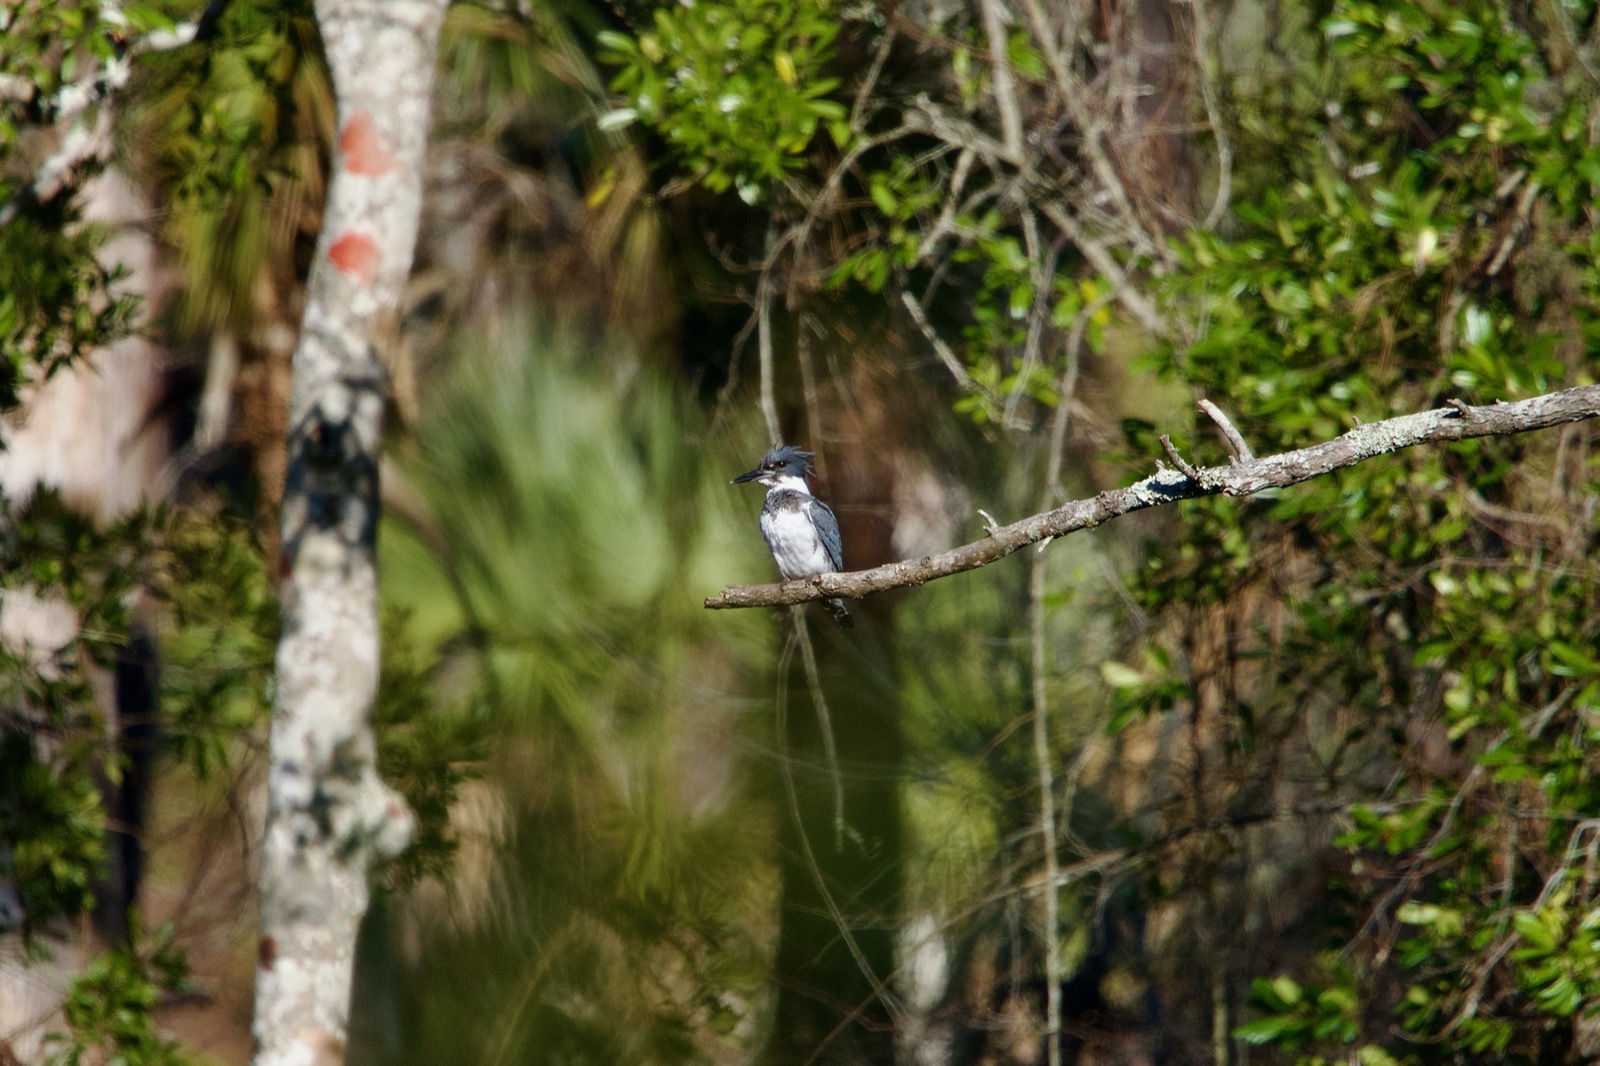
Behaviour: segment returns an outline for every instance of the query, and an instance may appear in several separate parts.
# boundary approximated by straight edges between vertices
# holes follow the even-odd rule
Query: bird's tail
[[[854,625],[853,617],[842,599],[828,599],[823,602],[836,622],[843,628],[848,629]]]

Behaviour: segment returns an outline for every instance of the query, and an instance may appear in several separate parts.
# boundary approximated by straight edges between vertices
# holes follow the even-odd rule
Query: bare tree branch
[[[1363,424],[1333,440],[1298,450],[1185,473],[1166,469],[1133,485],[1108,491],[998,528],[983,540],[915,560],[906,560],[863,571],[821,575],[780,583],[730,587],[704,601],[708,609],[721,609],[786,605],[833,597],[854,598],[924,583],[991,563],[1028,545],[1098,525],[1125,514],[1185,499],[1221,494],[1242,497],[1267,489],[1293,485],[1373,458],[1423,444],[1523,433],[1600,416],[1600,384],[1568,389],[1526,400],[1481,407],[1449,407]]]

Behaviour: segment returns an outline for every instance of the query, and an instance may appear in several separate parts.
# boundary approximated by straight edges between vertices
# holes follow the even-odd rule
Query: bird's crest
[[[802,450],[794,445],[778,444],[770,448],[763,457],[758,468],[764,472],[780,470],[797,463],[801,465],[801,473],[808,476],[815,473],[813,461],[815,453]]]

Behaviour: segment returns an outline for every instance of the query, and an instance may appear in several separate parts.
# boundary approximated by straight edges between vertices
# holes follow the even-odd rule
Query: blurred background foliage
[[[765,628],[756,617],[719,624],[694,597],[729,567],[757,570],[759,546],[736,534],[726,474],[737,454],[688,437],[689,410],[673,385],[619,348],[567,328],[512,321],[498,343],[466,338],[447,382],[424,408],[417,439],[397,453],[389,521],[380,538],[386,597],[401,608],[441,683],[496,739],[483,767],[493,784],[471,794],[466,864],[486,880],[397,907],[402,969],[398,1031],[389,1032],[383,1058],[417,1063],[462,1055],[489,1061],[550,1055],[587,1061],[695,1061],[725,1042],[749,1045],[771,951],[771,806],[750,791],[745,750],[769,743],[742,685],[769,672]],[[468,1014],[481,1019],[468,1035],[460,1026]]]
[[[1191,3],[838,5],[813,1],[457,3],[446,24],[423,228],[401,336],[387,351],[394,401],[380,546],[385,618],[381,764],[419,812],[418,845],[392,868],[365,930],[350,1057],[365,1062],[1562,1062],[1600,1052],[1595,742],[1600,739],[1593,429],[1582,427],[1410,452],[1252,499],[1192,501],[932,586],[865,602],[849,640],[811,618],[817,686],[786,614],[703,611],[701,596],[772,573],[754,527],[758,497],[725,484],[767,446],[766,406],[786,438],[814,447],[855,568],[981,537],[980,508],[1003,522],[1150,472],[1164,431],[1197,463],[1228,457],[1186,404],[1217,399],[1260,454],[1326,440],[1353,424],[1460,400],[1481,405],[1593,381],[1600,328],[1596,8],[1590,0],[1241,0]],[[161,205],[142,225],[170,277],[145,331],[166,343],[173,461],[147,512],[95,523],[49,490],[6,504],[6,604],[66,603],[62,640],[4,645],[0,795],[0,914],[37,954],[95,900],[121,831],[147,845],[142,912],[79,977],[56,1050],[144,1061],[244,1056],[251,959],[249,857],[277,613],[271,578],[283,390],[329,162],[333,112],[309,4],[233,0],[203,42],[138,59],[110,159]],[[0,327],[15,382],[30,382],[131,327],[78,199],[27,195],[52,142],[52,95],[136,32],[192,10],[22,5],[7,20],[5,120],[0,171]],[[161,718],[131,750],[102,692],[146,624],[157,634]],[[160,754],[145,826],[120,825],[103,786],[140,762]]]

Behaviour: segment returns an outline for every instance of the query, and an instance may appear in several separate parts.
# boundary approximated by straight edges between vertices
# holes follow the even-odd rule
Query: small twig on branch
[[[1373,458],[1422,444],[1515,434],[1600,417],[1600,384],[1569,389],[1517,402],[1470,409],[1471,418],[1452,408],[1437,409],[1362,425],[1330,441],[1274,456],[1244,460],[1225,467],[1197,469],[1192,476],[1179,471],[1162,471],[1129,486],[1104,492],[994,530],[982,540],[936,554],[861,571],[820,575],[781,583],[730,587],[705,601],[706,608],[717,609],[786,605],[826,598],[853,598],[916,585],[983,566],[1039,541],[1099,525],[1124,514],[1185,499],[1220,494],[1243,497],[1271,488],[1287,487]]]
[[[1180,472],[1190,479],[1196,479],[1199,475],[1199,470],[1187,461],[1176,448],[1168,434],[1162,434],[1158,439],[1165,453]]]
[[[1255,458],[1252,450],[1240,432],[1222,410],[1210,400],[1204,398],[1198,402],[1199,409],[1209,417],[1217,426],[1232,450],[1235,463],[1249,461]]]

